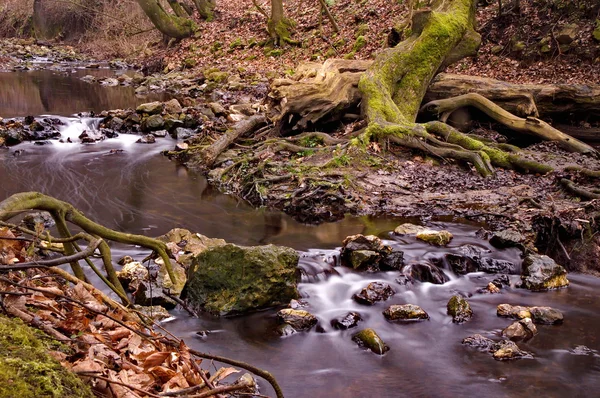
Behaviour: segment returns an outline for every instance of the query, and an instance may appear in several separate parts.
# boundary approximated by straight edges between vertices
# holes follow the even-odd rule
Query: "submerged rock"
[[[515,322],[510,325],[501,332],[501,335],[512,340],[520,340],[529,339],[537,334],[537,329],[531,318],[525,318]]]
[[[342,317],[337,318],[332,320],[331,323],[332,327],[339,330],[344,330],[358,326],[358,324],[362,319],[361,314],[354,312],[350,312]]]
[[[244,247],[230,244],[206,248],[193,258],[189,271],[189,279],[186,289],[187,299],[191,305],[216,315],[232,315],[273,306],[287,304],[292,299],[298,298],[297,284],[299,275],[297,267],[299,257],[297,252],[290,248],[272,245],[249,247]]]
[[[371,282],[368,286],[364,288],[358,293],[353,296],[354,300],[361,304],[372,305],[380,301],[384,301],[388,299],[395,294],[395,292],[390,285],[385,283],[379,282]]]
[[[567,278],[567,273],[565,269],[548,256],[529,253],[525,258],[523,262],[522,281],[524,287],[533,291],[540,291],[559,288],[568,286],[569,282]]]
[[[406,267],[403,271],[408,274],[414,279],[421,282],[427,282],[435,284],[443,284],[449,281],[449,277],[440,269],[433,264],[423,263],[418,263],[416,264],[412,264]]]
[[[494,359],[499,360],[508,360],[524,358],[533,358],[533,355],[531,353],[524,351],[519,348],[517,344],[510,340],[503,340],[500,342],[495,344],[494,349],[493,355]]]
[[[297,331],[308,330],[317,324],[318,320],[314,315],[304,310],[294,309],[289,308],[280,310],[277,314],[278,319],[283,323],[288,324],[293,327]]]
[[[467,300],[463,297],[458,295],[453,295],[450,299],[447,305],[447,313],[453,317],[453,322],[460,324],[468,321],[473,317],[473,312]]]
[[[386,319],[393,321],[400,320],[405,320],[409,321],[416,320],[425,320],[429,319],[429,316],[420,306],[412,304],[406,304],[402,305],[392,305],[382,312]]]
[[[492,340],[483,336],[480,334],[474,334],[476,335],[469,336],[462,340],[462,344],[476,348],[483,351],[492,351],[492,350],[496,343]]]
[[[353,335],[352,340],[356,342],[360,346],[366,348],[379,355],[382,355],[390,349],[374,330],[370,328],[361,331]]]

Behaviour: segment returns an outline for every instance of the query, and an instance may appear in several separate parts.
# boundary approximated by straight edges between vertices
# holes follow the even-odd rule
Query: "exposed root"
[[[576,186],[574,182],[568,179],[564,178],[560,180],[561,184],[566,190],[574,195],[587,200],[600,199],[600,194],[592,192],[592,191]]]

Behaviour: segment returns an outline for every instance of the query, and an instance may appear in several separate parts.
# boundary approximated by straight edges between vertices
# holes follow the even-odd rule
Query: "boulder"
[[[339,330],[344,330],[358,326],[358,323],[363,320],[359,313],[354,312],[350,312],[342,317],[335,318],[331,322],[332,327]]]
[[[163,113],[162,112],[164,108],[164,104],[158,101],[154,101],[156,102],[145,103],[140,105],[136,108],[136,112],[139,113],[145,113],[150,115]]]
[[[171,230],[166,234],[159,237],[157,239],[166,243],[168,248],[176,260],[181,265],[187,270],[191,265],[195,256],[212,247],[222,246],[227,244],[226,240],[215,238],[209,238],[203,235],[197,233],[193,233],[188,230],[180,228],[176,228]]]
[[[401,320],[410,321],[414,321],[425,320],[429,319],[429,316],[420,306],[411,304],[405,304],[401,305],[392,305],[382,312],[386,319],[393,321]]]
[[[472,347],[476,348],[483,351],[492,351],[492,350],[496,343],[492,340],[483,336],[480,334],[474,334],[476,335],[469,336],[462,340],[462,344]]]
[[[389,246],[384,245],[378,236],[358,234],[346,237],[342,243],[341,256],[342,264],[357,270],[367,270],[371,271],[390,270],[400,270],[404,263],[403,251],[395,251]]]
[[[380,301],[384,301],[388,299],[395,294],[395,292],[390,285],[385,283],[379,282],[371,282],[368,286],[364,288],[358,293],[353,296],[354,300],[361,304],[372,305]]]
[[[503,340],[500,342],[495,344],[493,348],[494,351],[493,354],[494,359],[499,360],[508,360],[524,358],[533,358],[533,355],[531,353],[521,350],[517,345],[517,344],[510,340]]]
[[[514,247],[523,248],[523,244],[526,239],[522,234],[517,231],[510,229],[498,231],[493,234],[489,241],[494,247],[502,249],[503,248]]]
[[[281,309],[277,314],[278,319],[281,323],[288,324],[293,327],[297,331],[308,330],[315,326],[318,321],[316,317],[312,314],[304,310],[287,308],[289,309]]]
[[[142,121],[141,127],[142,131],[152,131],[159,130],[163,129],[164,125],[164,120],[162,116],[158,114],[154,114],[149,116]]]
[[[232,315],[288,303],[292,299],[298,298],[297,284],[299,273],[297,267],[299,257],[296,251],[290,248],[272,245],[249,247],[244,247],[231,244],[208,247],[199,254],[194,256],[188,272],[188,283],[186,287],[187,301],[194,307],[216,315]]]
[[[564,318],[562,312],[556,309],[549,307],[534,306],[529,308],[530,314],[531,312],[531,317],[535,323],[542,324],[558,324],[562,323]]]
[[[419,263],[415,264],[408,265],[404,270],[404,272],[409,274],[412,278],[418,281],[431,283],[436,284],[443,284],[449,281],[449,277],[439,268],[432,264],[424,263]]]
[[[450,299],[447,305],[447,314],[453,316],[453,322],[459,324],[469,321],[473,317],[473,312],[467,300],[463,297],[458,295],[453,295]]]
[[[177,99],[172,99],[164,103],[164,112],[168,113],[169,114],[178,114],[182,112],[182,107]]]
[[[569,282],[567,278],[567,273],[565,269],[548,256],[529,253],[524,259],[522,267],[522,287],[526,288],[533,291],[541,291],[569,286]]]
[[[536,327],[531,318],[525,318],[511,324],[501,332],[501,336],[507,338],[511,340],[525,340],[531,338],[538,333]]]
[[[370,328],[361,331],[353,335],[352,340],[356,342],[360,346],[366,348],[379,355],[382,355],[390,349],[374,330]]]

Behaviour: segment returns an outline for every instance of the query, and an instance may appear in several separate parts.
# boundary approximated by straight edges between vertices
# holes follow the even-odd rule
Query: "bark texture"
[[[137,0],[138,3],[153,24],[160,32],[169,37],[177,39],[182,39],[191,36],[194,32],[194,23],[189,19],[168,14],[158,0]]]

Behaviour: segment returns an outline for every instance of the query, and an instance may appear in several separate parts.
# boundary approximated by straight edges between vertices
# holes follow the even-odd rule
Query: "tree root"
[[[83,230],[85,234],[81,236],[90,242],[98,240],[98,244],[108,278],[103,278],[104,282],[110,281],[109,285],[122,299],[127,297],[117,277],[110,256],[110,250],[104,239],[122,243],[139,245],[155,251],[162,259],[172,282],[176,284],[176,278],[172,268],[165,243],[149,237],[119,232],[105,227],[90,220],[70,204],[37,192],[25,192],[11,196],[0,203],[0,221],[5,221],[22,213],[34,210],[44,210],[50,212],[55,221],[62,238],[66,256],[70,263],[74,273],[80,280],[85,280],[85,276],[79,262],[74,260],[78,246],[74,243],[74,239],[67,227],[67,222],[74,224]],[[95,268],[95,272],[99,273]]]
[[[564,178],[560,180],[561,185],[569,192],[577,196],[587,200],[600,199],[600,194],[594,192],[580,187],[576,186],[574,182],[568,179]]]

